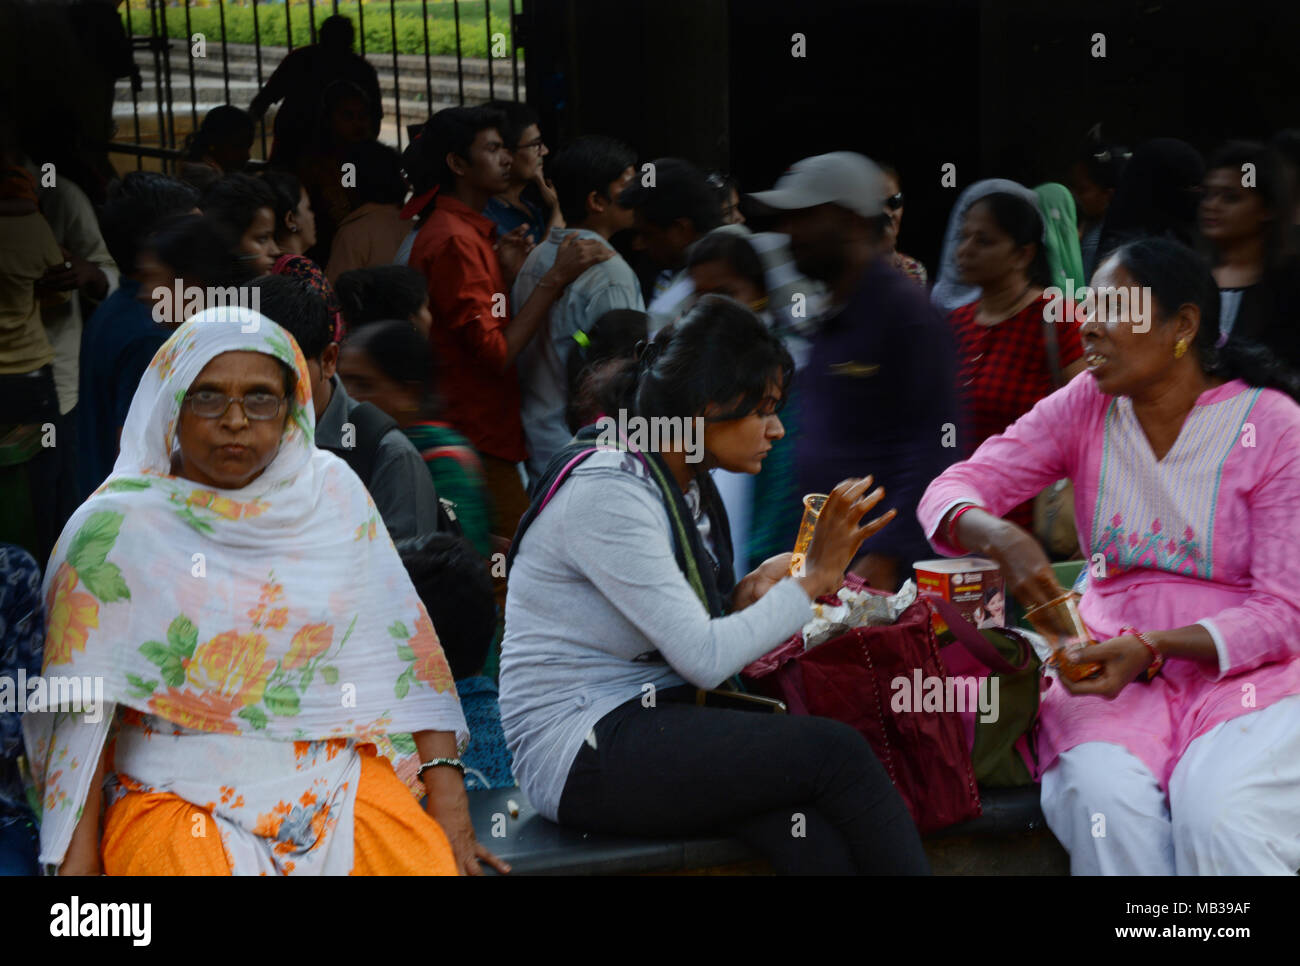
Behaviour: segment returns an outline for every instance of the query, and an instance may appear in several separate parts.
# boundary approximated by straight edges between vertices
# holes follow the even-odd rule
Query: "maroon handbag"
[[[912,711],[895,713],[891,706],[895,680],[903,676],[911,685],[919,668],[922,681],[931,675],[945,680],[949,675],[933,630],[930,603],[921,597],[892,625],[856,628],[805,652],[800,634],[745,668],[743,674],[761,692],[784,700],[791,713],[828,717],[853,726],[868,740],[907,805],[920,831],[924,834],[981,815],[981,805],[965,729],[958,714],[920,710],[918,694]],[[845,583],[857,590],[864,585],[850,577]]]

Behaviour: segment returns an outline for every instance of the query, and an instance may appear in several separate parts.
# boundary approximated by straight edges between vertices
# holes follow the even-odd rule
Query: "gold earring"
[[[1186,352],[1188,347],[1185,340],[1179,340],[1174,347],[1174,355],[1176,359],[1180,359]]]

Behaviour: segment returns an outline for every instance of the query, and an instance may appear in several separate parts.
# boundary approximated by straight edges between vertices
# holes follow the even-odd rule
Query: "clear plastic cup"
[[[1076,593],[1067,592],[1042,605],[1027,610],[1025,616],[1035,630],[1044,636],[1052,650],[1052,665],[1068,680],[1076,682],[1096,675],[1102,670],[1099,664],[1080,660],[1084,647],[1095,642],[1079,614]]]
[[[828,498],[828,494],[818,494],[814,493],[803,496],[804,511],[792,556],[789,572],[791,576],[800,577],[804,576],[807,551],[813,535],[819,515]]]

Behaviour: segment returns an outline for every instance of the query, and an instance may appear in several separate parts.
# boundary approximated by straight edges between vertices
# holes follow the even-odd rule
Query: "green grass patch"
[[[386,0],[342,0],[337,11],[353,20],[357,35],[356,50],[361,51],[361,8],[364,4],[364,47],[367,53],[392,53],[395,22],[397,53],[421,55],[425,52],[425,5],[419,0],[401,0],[390,5]],[[203,33],[209,45],[219,45],[222,38],[221,9],[213,0],[188,0],[190,23],[187,32],[184,7],[166,7],[167,36],[185,40],[195,33]],[[460,0],[460,51],[463,56],[481,58],[487,57],[490,41],[485,24],[486,3],[481,0]],[[452,0],[429,0],[427,7],[428,47],[433,55],[456,55],[455,9]],[[227,0],[224,4],[225,37],[228,42],[254,44],[254,11],[251,1]],[[285,3],[257,3],[257,25],[262,46],[287,46]],[[305,0],[295,0],[287,10],[295,47],[311,43],[310,10]],[[491,0],[491,33],[505,35],[505,58],[510,57],[510,0]],[[151,33],[148,0],[129,0],[131,32],[140,37]],[[317,26],[333,13],[333,0],[320,0],[314,4],[314,18]],[[125,4],[121,11],[124,24],[127,20]]]

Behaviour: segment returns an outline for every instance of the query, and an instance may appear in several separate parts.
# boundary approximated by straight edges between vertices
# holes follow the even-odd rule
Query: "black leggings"
[[[852,727],[829,719],[699,707],[693,704],[693,687],[658,692],[655,708],[645,708],[638,697],[607,713],[595,726],[596,750],[584,742],[567,779],[558,810],[560,823],[593,831],[648,837],[716,833],[734,835],[768,858],[778,872],[788,874],[928,874],[929,868],[918,832],[905,805],[867,741]]]

